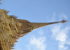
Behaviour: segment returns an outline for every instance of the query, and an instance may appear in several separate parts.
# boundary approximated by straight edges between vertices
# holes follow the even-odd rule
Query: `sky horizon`
[[[13,47],[14,49],[12,50],[70,50],[70,33],[69,35],[70,31],[70,22],[69,24],[70,20],[70,0],[3,0],[1,6],[0,4],[0,9],[4,9],[10,12],[7,14],[12,15],[13,15],[20,19],[24,19],[29,21],[32,22],[40,22],[44,23],[57,21],[66,20],[69,22],[56,24],[46,26],[36,29],[31,32],[30,32],[26,35],[22,37],[21,37],[18,39],[16,40],[19,41],[15,43]]]

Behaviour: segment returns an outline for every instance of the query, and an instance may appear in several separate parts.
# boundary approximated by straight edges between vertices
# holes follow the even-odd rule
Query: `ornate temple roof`
[[[34,29],[48,25],[53,24],[59,23],[63,23],[67,21],[64,20],[56,22],[44,23],[32,23],[26,20],[24,20],[18,19],[13,16],[7,15],[8,11],[1,9],[0,12],[0,50],[11,50],[11,49],[18,38],[23,36],[29,32],[30,32]]]

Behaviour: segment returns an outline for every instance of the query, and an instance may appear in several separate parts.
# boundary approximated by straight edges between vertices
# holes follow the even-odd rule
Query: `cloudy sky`
[[[70,50],[70,22],[69,24],[70,20],[70,0],[3,0],[1,6],[0,4],[0,9],[4,9],[9,11],[9,15],[14,15],[18,17],[16,18],[25,19],[31,22],[43,22],[41,23],[45,22],[48,23],[46,22],[51,22],[63,20],[64,19],[69,21],[65,23],[63,23],[55,24],[46,26],[41,28],[36,29],[31,32],[30,32],[26,35],[22,37],[19,38],[15,44],[13,48],[15,48],[12,50]]]

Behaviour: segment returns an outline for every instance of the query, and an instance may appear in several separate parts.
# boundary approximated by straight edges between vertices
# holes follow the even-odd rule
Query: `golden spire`
[[[33,29],[35,29],[41,27],[52,24],[61,23],[67,22],[65,21],[67,20],[63,20],[61,21],[54,22],[46,23],[30,23],[33,25]]]
[[[11,50],[12,46],[13,46],[17,39],[18,38],[22,36],[23,36],[29,32],[30,32],[34,29],[48,25],[53,24],[59,23],[63,23],[67,21],[64,20],[56,22],[44,23],[32,23],[26,20],[24,20],[18,19],[13,16],[11,16],[7,15],[8,11],[7,11],[0,9],[0,50]]]

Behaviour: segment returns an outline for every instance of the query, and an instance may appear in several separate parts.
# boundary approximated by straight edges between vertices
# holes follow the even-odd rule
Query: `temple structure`
[[[16,17],[8,15],[8,13],[7,15],[8,11],[1,9],[0,10],[0,50],[11,50],[14,44],[18,38],[23,36],[29,32],[30,32],[35,29],[41,27],[52,24],[61,23],[67,22],[64,20],[56,22],[44,23],[32,23],[26,20],[17,19]]]

